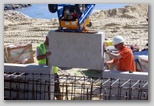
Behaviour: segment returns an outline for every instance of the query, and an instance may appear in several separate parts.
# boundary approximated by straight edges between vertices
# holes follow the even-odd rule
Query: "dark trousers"
[[[55,80],[55,93],[54,93],[57,100],[61,100],[60,88],[59,75],[58,74],[54,74]]]

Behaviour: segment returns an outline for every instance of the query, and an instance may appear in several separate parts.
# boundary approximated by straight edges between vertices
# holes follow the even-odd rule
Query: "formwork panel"
[[[82,33],[64,32],[58,32],[50,31],[48,35],[49,35],[49,49],[52,53],[51,57],[50,58],[50,62],[52,66],[68,67],[79,68],[97,69],[102,70],[103,66],[104,68],[103,54],[104,56],[103,49],[103,45],[105,37],[105,35],[103,32],[95,33]]]

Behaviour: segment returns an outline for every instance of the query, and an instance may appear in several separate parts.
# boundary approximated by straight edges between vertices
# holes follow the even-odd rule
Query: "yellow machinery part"
[[[74,20],[69,20],[61,19],[60,22],[60,24],[62,28],[71,29],[78,29],[78,19]],[[82,32],[83,31],[88,31],[86,28],[87,25],[90,24],[90,18],[88,18],[85,24],[83,22],[80,26],[81,28],[83,24],[84,24]]]

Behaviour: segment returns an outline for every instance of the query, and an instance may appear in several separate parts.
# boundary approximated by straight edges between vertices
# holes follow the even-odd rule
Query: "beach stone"
[[[4,10],[14,10],[23,8],[31,6],[31,4],[4,4]]]

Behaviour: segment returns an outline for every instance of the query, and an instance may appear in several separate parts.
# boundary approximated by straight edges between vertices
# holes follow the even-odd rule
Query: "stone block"
[[[103,44],[105,39],[105,35],[103,32],[93,33],[83,33],[65,32],[57,32],[51,31],[48,33],[49,37],[49,49],[52,53],[52,55],[50,57],[50,65],[53,66],[66,67],[70,68],[71,67],[76,68],[80,68],[95,69],[102,70],[104,66],[104,62],[103,59],[104,55],[103,48]]]

